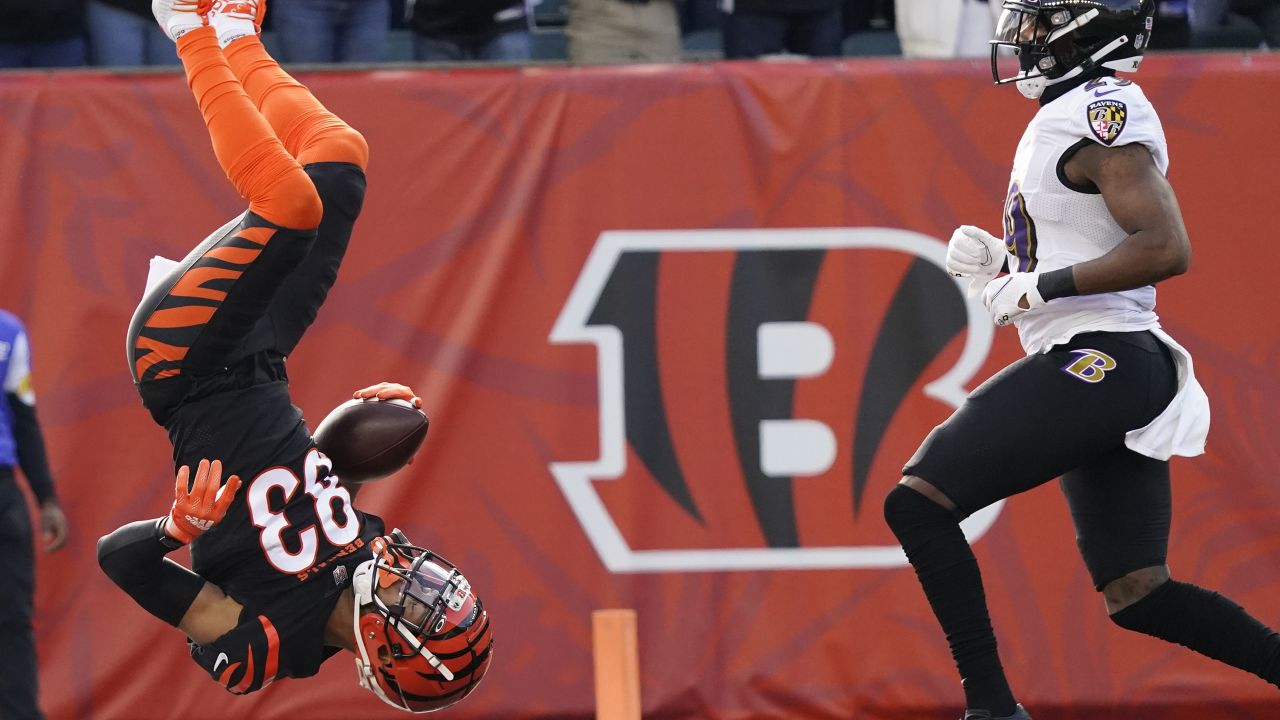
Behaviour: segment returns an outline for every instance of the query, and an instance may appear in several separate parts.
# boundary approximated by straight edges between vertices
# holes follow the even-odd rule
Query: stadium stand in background
[[[21,0],[0,0],[0,68],[75,66],[85,63],[104,66],[125,64],[120,58],[138,57],[141,64],[154,65],[174,64],[175,60],[138,50],[139,55],[120,54],[119,46],[149,46],[145,34],[153,31],[149,17],[142,16],[148,0],[48,0],[35,4]],[[1154,39],[1156,48],[1257,48],[1274,46],[1280,33],[1280,0],[1161,0],[1160,25]],[[843,55],[848,56],[894,56],[904,54],[895,15],[919,6],[916,0],[846,0],[843,6]],[[684,59],[692,62],[723,58],[721,0],[682,0],[678,1]],[[570,0],[526,0],[532,40],[531,62],[567,62],[566,28],[569,18]],[[393,63],[414,62],[414,33],[406,24],[406,0],[384,0],[390,4],[390,28],[381,53],[370,53]],[[289,58],[289,46],[268,16],[263,43],[290,62],[306,62],[309,58]],[[987,3],[976,0],[954,0],[981,14]],[[985,47],[986,30],[976,44],[960,54],[971,54]],[[934,14],[930,0],[926,17]]]

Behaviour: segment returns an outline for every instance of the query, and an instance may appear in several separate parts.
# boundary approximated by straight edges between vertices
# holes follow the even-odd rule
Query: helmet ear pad
[[[373,639],[378,635],[386,632],[385,621],[380,617],[371,613],[366,613],[360,618],[359,628],[361,635],[360,640]],[[376,667],[389,668],[391,659],[384,646],[379,646],[375,655],[370,657],[370,663]]]

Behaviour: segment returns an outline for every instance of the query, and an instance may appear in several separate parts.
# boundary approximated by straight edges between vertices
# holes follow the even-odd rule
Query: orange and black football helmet
[[[456,566],[431,551],[411,544],[399,529],[370,543],[375,556],[355,569],[352,582],[355,595],[354,627],[360,684],[394,707],[416,713],[434,712],[457,703],[473,691],[488,670],[492,658],[493,636],[489,619],[480,600]]]

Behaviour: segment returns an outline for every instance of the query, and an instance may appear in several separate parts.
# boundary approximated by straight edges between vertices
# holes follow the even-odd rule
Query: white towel
[[[1189,353],[1161,329],[1152,329],[1152,333],[1169,347],[1176,363],[1178,387],[1175,396],[1163,412],[1144,427],[1126,433],[1126,445],[1134,451],[1157,460],[1167,460],[1173,455],[1191,457],[1203,454],[1210,422],[1210,409],[1207,396],[1194,376],[1193,363]]]
[[[177,261],[172,260],[159,256],[154,256],[150,259],[144,294],[144,296],[150,293],[152,289],[169,275],[179,264]]]

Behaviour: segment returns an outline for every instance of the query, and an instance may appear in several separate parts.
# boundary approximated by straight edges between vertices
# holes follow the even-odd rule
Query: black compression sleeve
[[[1113,614],[1110,618],[1119,626],[1182,645],[1209,657],[1252,673],[1276,686],[1280,686],[1280,636],[1273,630],[1254,618],[1236,603],[1214,592],[1189,584],[1171,580],[1159,586],[1137,602]]]
[[[143,608],[158,618],[176,627],[192,604],[205,583],[202,577],[163,556],[180,546],[163,534],[163,518],[130,523],[101,538],[97,545],[98,562],[105,573]]]
[[[13,421],[13,434],[17,449],[19,464],[37,500],[41,503],[55,496],[52,477],[49,467],[44,441],[37,418],[35,407],[25,403],[14,394],[6,393],[6,399],[12,411]]]

